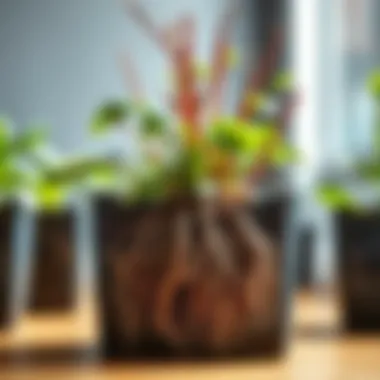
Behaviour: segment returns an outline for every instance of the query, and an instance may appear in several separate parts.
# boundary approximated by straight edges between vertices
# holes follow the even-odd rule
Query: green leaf
[[[95,112],[92,118],[91,123],[91,131],[96,134],[105,132],[119,125],[119,124],[127,122],[131,114],[132,109],[131,105],[126,101],[122,100],[114,100],[100,106]]]
[[[0,166],[0,193],[7,193],[14,192],[27,185],[28,181],[28,175],[13,165],[8,164],[4,164]]]
[[[24,170],[19,166],[23,159],[27,163],[31,156],[40,146],[44,139],[44,135],[41,130],[34,128],[27,129],[15,135],[10,133],[10,122],[4,118],[0,120],[0,191],[1,195],[8,194],[13,194],[20,190],[27,189],[30,184],[30,173]]]
[[[368,180],[380,180],[380,163],[376,162],[371,162],[367,163],[359,164],[357,167],[358,174],[362,177]]]
[[[252,124],[244,122],[237,118],[226,118],[217,120],[211,127],[209,135],[209,138],[212,144],[219,149],[226,151],[233,154],[242,154],[249,153],[254,154],[261,150],[274,136],[274,129],[270,126],[262,124]]]
[[[35,195],[38,207],[44,210],[56,210],[61,209],[64,205],[67,199],[68,193],[68,189],[64,187],[51,183],[47,181],[41,181],[36,188]]]
[[[336,185],[324,185],[318,189],[317,194],[317,199],[323,204],[332,209],[353,210],[358,209],[358,203],[355,199],[347,190],[340,186]]]
[[[300,155],[298,151],[293,147],[289,145],[285,144],[280,144],[274,151],[272,159],[273,163],[280,166],[293,163],[296,163],[300,161]]]
[[[376,98],[378,98],[380,95],[380,70],[375,70],[369,77],[367,83],[367,87],[369,92]]]
[[[12,146],[12,154],[24,154],[29,153],[35,150],[42,145],[45,141],[46,133],[41,128],[37,128],[33,127],[22,132],[15,136]]]
[[[262,124],[251,124],[245,133],[245,138],[248,142],[247,147],[250,153],[254,154],[263,152],[263,151],[267,150],[269,144],[277,140],[278,138],[278,134],[275,128],[270,125]]]
[[[107,175],[110,176],[115,174],[116,170],[116,165],[109,160],[98,158],[89,158],[85,157],[69,161],[54,167],[50,167],[43,169],[44,176],[48,181],[56,186],[66,186],[70,185],[73,186],[93,176],[103,176]]]
[[[151,110],[147,110],[142,113],[140,120],[142,131],[145,136],[162,136],[165,130],[167,123],[165,119],[160,115],[156,112]]]
[[[2,141],[0,135],[0,162],[4,163],[6,160],[10,161],[21,158],[26,159],[32,154],[41,146],[44,139],[44,133],[40,130],[34,129],[30,129],[18,134],[14,137],[9,138],[5,136]]]
[[[233,152],[242,151],[244,144],[244,139],[238,128],[237,128],[233,119],[218,119],[211,127],[209,136],[212,143],[218,148],[226,151]]]
[[[119,171],[117,166],[109,165],[111,166],[105,165],[98,165],[100,166],[93,167],[89,173],[89,177],[94,183],[102,185],[110,184],[114,183],[116,179],[118,176]]]

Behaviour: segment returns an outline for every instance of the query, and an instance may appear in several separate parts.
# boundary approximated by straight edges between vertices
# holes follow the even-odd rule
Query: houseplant
[[[11,123],[5,118],[0,119],[0,234],[1,238],[0,243],[0,328],[7,326],[11,321],[13,304],[12,295],[15,295],[15,279],[13,276],[16,272],[16,250],[17,239],[20,239],[21,227],[17,222],[21,215],[22,206],[20,200],[22,195],[30,185],[32,180],[30,174],[23,165],[24,160],[28,158],[41,144],[43,136],[39,130],[35,129],[18,133],[12,133]]]
[[[336,233],[341,307],[343,315],[343,326],[348,332],[380,331],[380,296],[376,290],[380,284],[380,257],[379,253],[380,243],[379,236],[380,224],[379,201],[380,147],[378,123],[380,119],[376,115],[373,139],[373,146],[368,156],[355,164],[351,173],[343,179],[335,175],[335,179],[324,180],[318,194],[321,201],[332,211],[335,222]],[[373,97],[377,115],[380,95],[380,72],[375,72],[369,76],[368,88]]]
[[[280,266],[283,261],[282,232],[284,209],[269,215],[265,207],[261,209],[252,199],[260,194],[258,184],[268,170],[294,159],[294,153],[285,140],[281,127],[286,124],[293,102],[290,96],[288,75],[274,75],[274,66],[267,72],[269,60],[265,59],[253,80],[253,88],[246,89],[237,115],[224,115],[222,108],[224,83],[227,78],[231,53],[229,38],[233,11],[229,10],[221,23],[209,80],[205,84],[199,83],[193,51],[194,26],[190,18],[165,31],[156,28],[142,8],[134,1],[129,11],[146,29],[169,57],[174,72],[174,91],[170,111],[166,113],[157,111],[140,98],[135,73],[130,81],[136,96],[128,100],[118,99],[102,105],[95,113],[91,125],[94,132],[103,133],[122,127],[134,143],[134,153],[119,161],[117,179],[112,195],[99,197],[96,202],[96,231],[100,280],[100,301],[103,349],[108,357],[179,357],[241,355],[254,352],[279,353],[283,347],[283,296],[284,275]],[[272,241],[261,223],[276,227],[276,241]],[[267,107],[267,97],[276,101]]]
[[[75,209],[78,191],[106,171],[104,160],[88,155],[62,158],[55,154],[46,155],[47,145],[33,155],[31,168],[33,173],[33,181],[30,186],[29,193],[32,199],[34,207],[34,237],[31,247],[32,263],[29,306],[34,312],[43,312],[69,310],[74,307],[76,302],[77,268],[79,260],[77,249],[76,218]]]

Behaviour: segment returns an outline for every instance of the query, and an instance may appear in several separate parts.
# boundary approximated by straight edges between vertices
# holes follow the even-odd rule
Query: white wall
[[[41,121],[50,125],[53,142],[65,151],[72,151],[82,148],[89,138],[86,126],[90,113],[98,103],[108,97],[126,93],[117,61],[118,54],[127,49],[131,52],[144,80],[144,84],[155,102],[160,103],[165,93],[165,85],[167,77],[164,73],[165,60],[139,28],[129,20],[122,7],[122,0],[0,0],[0,113],[6,113],[22,126],[31,121]],[[198,38],[199,55],[206,56],[210,47],[212,32],[219,15],[228,1],[245,1],[239,0],[143,0],[159,23],[172,19],[179,14],[188,11],[196,15],[199,29]],[[244,11],[241,26],[240,40],[246,51],[250,50],[251,41],[247,32],[251,14]]]

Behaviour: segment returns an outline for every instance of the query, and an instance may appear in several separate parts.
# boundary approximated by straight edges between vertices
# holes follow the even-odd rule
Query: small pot
[[[109,198],[96,199],[96,233],[99,264],[101,327],[103,352],[108,359],[149,358],[209,358],[277,355],[283,351],[286,341],[287,302],[285,288],[287,284],[284,248],[284,224],[289,201],[287,197],[255,205],[228,206],[221,204],[201,204],[197,201],[182,201],[156,205],[126,205]]]
[[[0,329],[4,328],[8,326],[11,319],[10,316],[10,312],[12,280],[13,267],[12,246],[12,229],[14,225],[15,213],[16,215],[15,208],[12,204],[8,204],[0,208]]]
[[[73,308],[75,302],[74,287],[75,250],[74,239],[74,223],[75,219],[73,214],[69,212],[60,212],[58,213],[38,213],[35,219],[35,232],[34,243],[32,253],[32,267],[30,291],[30,301],[29,308],[33,311],[37,312],[54,311],[64,311]]]
[[[341,308],[343,313],[343,323],[346,330],[350,332],[376,331],[380,331],[380,215],[379,211],[375,211],[364,213],[347,212],[336,213],[336,224],[338,244],[338,256],[340,279]]]

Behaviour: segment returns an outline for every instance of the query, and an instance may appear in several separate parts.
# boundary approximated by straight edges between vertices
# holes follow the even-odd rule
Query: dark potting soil
[[[31,291],[30,309],[35,312],[68,310],[74,306],[74,263],[75,257],[73,232],[74,234],[74,216],[69,213],[61,213],[57,214],[39,214],[36,221],[36,234],[33,255]]]
[[[9,313],[11,289],[12,257],[12,233],[13,221],[15,213],[15,207],[11,205],[7,205],[0,208],[0,328],[6,327],[6,326],[10,321],[10,317]]]
[[[375,211],[370,213],[351,213],[347,212],[337,214],[336,219],[336,223],[338,242],[338,252],[339,268],[341,284],[340,288],[341,294],[341,303],[343,314],[343,322],[347,331],[380,331],[380,218],[380,212]]]
[[[126,207],[110,199],[98,199],[96,203],[96,231],[100,281],[100,307],[102,315],[102,342],[106,358],[139,359],[151,358],[162,359],[207,359],[214,358],[279,355],[286,345],[284,332],[286,316],[285,276],[284,225],[290,201],[285,197],[257,205],[245,206],[244,209],[211,211],[211,219],[194,204],[150,207],[140,206]]]

